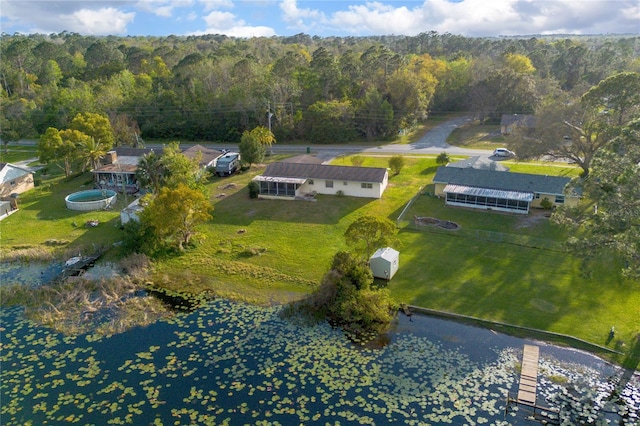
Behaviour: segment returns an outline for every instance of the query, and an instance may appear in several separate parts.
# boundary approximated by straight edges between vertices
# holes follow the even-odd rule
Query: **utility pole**
[[[270,105],[270,100],[268,103],[268,108],[267,112],[268,118],[268,128],[271,133],[271,119],[273,115],[271,112]]]
[[[273,115],[271,112],[270,105],[270,100],[268,103],[268,109],[267,113],[268,117],[268,128],[270,135],[269,134],[270,138],[272,134],[271,129],[271,119]],[[271,155],[273,155],[273,151],[271,147],[268,154]]]

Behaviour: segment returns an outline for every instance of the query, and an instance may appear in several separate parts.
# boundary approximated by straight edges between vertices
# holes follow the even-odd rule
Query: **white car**
[[[493,156],[500,157],[515,157],[515,152],[511,151],[506,148],[498,148],[493,151]]]

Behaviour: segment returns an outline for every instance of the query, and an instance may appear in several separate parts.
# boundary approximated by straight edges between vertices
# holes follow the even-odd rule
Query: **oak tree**
[[[202,191],[191,188],[184,184],[180,183],[175,188],[165,187],[160,190],[159,194],[151,199],[140,215],[141,223],[151,229],[158,240],[164,245],[171,248],[176,248],[181,251],[190,244],[193,236],[197,234],[197,226],[211,219],[212,205]]]
[[[347,244],[352,247],[357,254],[364,260],[373,254],[375,250],[389,245],[395,242],[397,230],[396,225],[389,219],[366,215],[355,220],[347,229],[344,234]]]

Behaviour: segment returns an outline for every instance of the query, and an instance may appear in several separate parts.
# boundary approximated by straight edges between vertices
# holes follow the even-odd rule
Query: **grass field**
[[[27,160],[38,157],[37,146],[11,146],[6,153],[3,146],[0,150],[0,162],[14,163]]]
[[[208,185],[214,207],[213,220],[202,227],[197,246],[181,255],[156,261],[153,281],[169,289],[197,293],[205,291],[216,295],[263,304],[280,303],[301,298],[313,290],[328,268],[335,252],[346,249],[343,232],[358,216],[368,214],[386,217],[396,221],[409,199],[417,197],[399,224],[400,269],[389,285],[393,295],[399,302],[572,335],[597,344],[605,344],[611,325],[616,327],[616,339],[608,347],[628,345],[640,330],[636,319],[640,316],[640,294],[636,285],[620,277],[618,260],[605,255],[588,265],[561,250],[560,245],[567,234],[554,226],[541,213],[526,217],[445,207],[443,201],[419,192],[432,192],[430,184],[437,167],[433,157],[405,157],[405,166],[399,175],[391,177],[388,188],[381,200],[358,199],[346,197],[318,196],[315,202],[298,202],[250,199],[245,185],[262,170],[259,166],[225,179],[217,178]],[[93,244],[110,245],[123,237],[118,225],[120,208],[130,201],[121,199],[117,209],[88,213],[68,211],[64,205],[64,195],[91,186],[91,175],[85,174],[69,179],[57,176],[41,177],[43,184],[20,198],[21,210],[0,223],[2,252],[45,244],[52,240],[67,242],[59,249],[70,251]],[[507,161],[512,171],[573,176],[579,172],[574,168]],[[416,228],[410,220],[414,215],[435,217],[455,222],[461,226],[457,231]],[[365,166],[387,166],[388,157],[379,156],[365,158]],[[97,228],[87,228],[82,225],[89,219],[101,220]]]

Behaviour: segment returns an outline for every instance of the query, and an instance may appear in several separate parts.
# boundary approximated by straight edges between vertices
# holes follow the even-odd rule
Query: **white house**
[[[317,194],[338,195],[369,198],[381,198],[388,183],[388,171],[384,168],[339,166],[332,165],[283,162],[276,162],[268,165],[262,175],[256,176],[253,180],[259,183],[259,198],[276,199],[285,199],[308,198],[309,194],[313,195]]]
[[[226,153],[214,149],[205,147],[201,145],[195,145],[191,147],[186,149],[182,152],[186,157],[190,159],[194,159],[199,157],[199,163],[200,167],[205,168],[215,168],[217,163],[218,158],[222,157]]]
[[[8,163],[0,163],[0,196],[5,197],[9,196],[12,194],[19,194],[34,188],[34,173],[31,171],[22,167]]]
[[[369,265],[374,277],[390,280],[394,276],[398,269],[399,265],[399,252],[389,247],[378,249],[371,257],[369,260]]]

